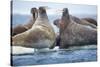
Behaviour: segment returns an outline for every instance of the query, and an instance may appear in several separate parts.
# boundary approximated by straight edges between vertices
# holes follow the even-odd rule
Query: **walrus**
[[[84,19],[80,19],[74,16],[70,15],[70,16],[74,22],[75,21],[77,23],[88,26],[88,27],[95,28],[96,30],[97,26],[95,25],[91,23],[93,22],[90,22]],[[57,18],[59,19],[54,20],[53,24],[54,22],[54,26],[55,24],[59,29],[59,26],[58,21],[59,23],[61,19]]]
[[[70,15],[70,16],[74,22],[75,21],[77,23],[88,26],[89,27],[97,29],[95,28],[97,28],[96,25],[95,25],[84,19],[80,19],[74,16]],[[60,28],[60,24],[58,23],[62,20],[59,18],[55,20],[54,20],[53,24],[57,26],[59,28]],[[56,46],[60,46],[60,36],[58,34],[56,38],[56,44],[55,42]]]
[[[97,26],[97,21],[95,19],[91,18],[82,18],[82,20],[85,20]]]
[[[29,22],[24,24],[20,24],[16,26],[13,28],[12,29],[12,36],[13,36],[20,33],[24,32],[29,29],[31,28],[35,21],[37,17],[37,9],[35,8],[31,8],[31,11],[32,17]]]
[[[88,26],[92,27],[90,28],[95,28],[96,30],[97,26],[90,22],[84,19],[81,19],[77,17],[73,16],[71,16],[73,20],[77,23]]]
[[[36,8],[32,8],[31,11],[32,17],[29,22],[23,25],[25,27],[28,29],[30,29],[35,22],[38,16],[38,12]]]
[[[84,25],[76,23],[77,22],[73,21],[69,14],[68,8],[64,8],[63,11],[63,12],[60,23],[59,22],[60,26],[60,37],[59,35],[60,41],[60,48],[62,49],[63,48],[67,48],[71,46],[79,46],[86,45],[97,44],[97,30],[92,28],[90,28]]]
[[[33,28],[31,28],[28,30],[20,34],[18,34],[12,37],[12,46],[21,46],[26,47],[39,49],[46,48],[53,48],[55,40],[55,33],[53,28],[49,22],[49,21],[46,11],[44,7],[39,7],[38,12],[38,16],[35,22],[32,27]]]

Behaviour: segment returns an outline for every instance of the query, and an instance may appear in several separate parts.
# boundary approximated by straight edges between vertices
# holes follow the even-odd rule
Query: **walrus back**
[[[44,44],[46,48],[46,46],[50,47],[54,41],[54,36],[53,38],[54,33],[53,35],[51,31],[50,33],[50,29],[42,26],[35,26],[32,30],[31,32],[31,29],[29,34],[28,35],[30,36],[26,37],[25,42],[27,43],[25,44],[30,43],[30,46],[34,48],[39,48],[41,45],[41,48],[44,47]]]
[[[61,43],[59,44],[63,44],[59,47],[65,48],[69,46],[75,46],[73,45],[77,46],[76,45],[78,46],[92,44],[96,44],[97,42],[97,30],[95,29],[89,28],[86,26],[79,24],[78,24],[74,22],[72,24],[71,22],[65,31],[64,31],[63,35],[59,36],[61,37]]]
[[[16,27],[12,28],[12,36],[13,36],[20,33],[24,32],[28,29],[26,28],[22,25],[17,25]]]
[[[97,21],[91,18],[83,18],[83,20],[85,20],[97,26]]]

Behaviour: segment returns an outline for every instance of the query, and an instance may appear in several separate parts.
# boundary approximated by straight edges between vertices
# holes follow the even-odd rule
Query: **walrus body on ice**
[[[63,13],[60,23],[60,36],[59,34],[60,40],[60,48],[68,48],[70,46],[78,46],[90,44],[96,44],[97,42],[97,30],[92,28],[90,28],[84,25],[76,23],[76,22],[72,20],[72,19],[69,15],[68,9],[66,8],[63,9]]]
[[[50,47],[54,46],[55,37],[55,33],[52,27],[49,22],[48,17],[46,13],[46,11],[44,7],[39,7],[38,13],[38,17],[32,27],[32,28],[20,34],[14,36],[12,39],[13,40],[12,43],[13,46],[20,46],[34,48],[40,49],[45,48],[52,48]]]

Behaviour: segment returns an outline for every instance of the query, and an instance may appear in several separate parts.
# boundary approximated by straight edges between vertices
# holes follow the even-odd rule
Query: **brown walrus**
[[[78,17],[72,16],[71,16],[73,20],[77,23],[84,25],[89,26],[92,28],[97,28],[97,26],[90,22],[86,20],[77,18]]]
[[[85,20],[97,26],[97,21],[95,19],[89,18],[82,18],[82,20]]]
[[[77,23],[88,26],[89,27],[97,29],[95,28],[97,28],[96,25],[95,25],[88,21],[84,19],[80,19],[74,16],[70,15],[70,16],[74,22],[75,21]],[[59,28],[60,28],[60,24],[58,23],[62,20],[59,18],[55,20],[54,19],[54,23],[53,21],[54,25],[55,25]],[[56,46],[59,46],[60,44],[59,45],[60,41],[59,34],[56,38]]]
[[[63,14],[61,20],[59,24],[60,24],[60,48],[68,48],[70,46],[77,46],[86,45],[97,44],[97,30],[93,28],[90,28],[84,25],[76,23],[77,22],[73,21],[69,14],[68,9],[66,8],[63,9]]]
[[[38,12],[36,8],[32,8],[31,11],[32,17],[29,22],[23,25],[25,27],[28,29],[30,29],[35,22],[38,16]]]
[[[55,37],[55,33],[53,29],[53,28],[49,22],[48,17],[46,13],[46,11],[44,7],[39,7],[38,12],[38,17],[32,27],[32,28],[20,34],[18,34],[13,37],[12,38],[12,46],[20,46],[34,48],[40,49],[45,48],[50,48],[54,46]]]
[[[12,36],[16,35],[17,34],[21,33],[27,30],[28,29],[23,26],[23,25],[19,24],[21,25],[17,25],[16,27],[12,28]]]
[[[77,23],[88,26],[92,28],[97,28],[97,26],[93,24],[92,23],[87,21],[88,20],[82,19],[80,19],[74,16],[70,15],[70,16],[74,22],[75,21]],[[61,19],[57,19],[55,20],[54,21],[54,25],[56,25],[59,29],[59,26],[58,21],[59,23]]]
[[[21,25],[23,24],[18,25],[13,28],[12,29],[12,36],[13,36],[20,33],[25,32],[27,30],[31,28],[35,21],[37,17],[37,9],[35,8],[31,8],[32,17],[28,23]]]

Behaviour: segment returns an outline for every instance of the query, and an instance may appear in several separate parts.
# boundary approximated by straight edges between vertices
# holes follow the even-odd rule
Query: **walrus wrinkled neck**
[[[44,19],[42,18],[48,19],[48,17],[46,13],[40,13],[38,14],[38,18]]]

